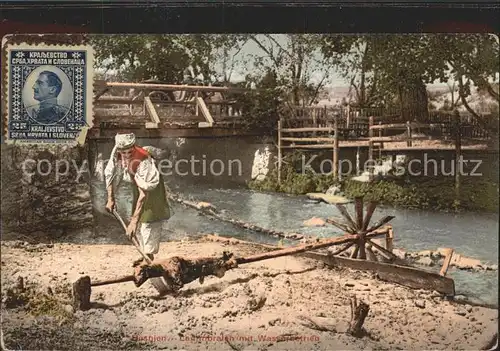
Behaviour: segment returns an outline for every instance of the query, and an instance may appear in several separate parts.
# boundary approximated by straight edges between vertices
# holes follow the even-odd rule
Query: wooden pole
[[[346,116],[346,128],[349,128],[350,124],[350,106],[348,103],[347,107]]]
[[[195,105],[195,116],[198,116],[199,114],[199,107],[197,102]],[[199,93],[197,90],[195,93],[195,100],[196,102],[199,95]]]
[[[317,110],[313,110],[312,113],[312,122],[313,122],[312,124],[313,128],[317,128],[318,127],[317,120]],[[313,131],[312,136],[316,136],[316,132],[314,132]]]
[[[456,109],[454,113],[455,115],[455,200],[459,202],[460,196],[460,184],[461,162],[461,138],[460,117],[459,113]]]
[[[450,248],[449,247],[446,251],[446,255],[444,259],[443,265],[441,269],[439,274],[445,277],[450,264],[452,256],[453,256],[454,250]]]
[[[412,135],[411,128],[411,122],[409,121],[406,122],[407,128],[407,146],[410,147],[412,146],[412,138],[411,133]]]
[[[255,262],[278,257],[286,256],[303,252],[307,251],[316,250],[321,248],[325,248],[331,246],[345,244],[353,241],[358,239],[360,237],[357,235],[350,235],[348,234],[343,236],[335,238],[325,240],[319,243],[298,245],[294,247],[291,247],[276,251],[269,252],[263,253],[241,258],[236,258],[236,262],[239,264],[243,264]]]
[[[302,127],[298,128],[284,128],[283,127],[282,132],[293,133],[313,132],[315,131],[324,132],[328,132],[330,133],[334,131],[333,128],[329,127],[319,127],[315,128],[309,127]]]
[[[336,114],[334,117],[334,138],[333,159],[333,171],[334,177],[335,179],[339,179],[339,172],[338,165],[339,161],[338,157],[339,155],[339,151],[338,124],[338,117]]]
[[[362,259],[366,259],[365,240],[366,242],[365,235],[366,233],[362,231],[363,223],[363,197],[356,197],[355,200],[356,223],[356,226],[357,232],[360,237],[358,242],[359,250],[358,258]]]
[[[356,176],[359,176],[360,174],[360,148],[358,145],[356,155]]]
[[[355,197],[355,202],[356,218],[357,231],[362,231],[363,227],[363,197]]]
[[[386,248],[388,251],[392,253],[393,251],[393,240],[394,236],[392,226],[388,229],[386,236]]]
[[[384,144],[382,141],[379,145],[379,158],[383,157],[382,156],[382,150],[384,146]],[[380,128],[378,132],[378,136],[381,137],[382,137],[382,128]],[[380,121],[378,122],[379,126],[382,126],[382,122]]]
[[[349,233],[353,233],[356,231],[354,231],[346,225],[333,218],[327,218],[326,221],[327,223],[331,224],[344,231]]]
[[[194,91],[217,92],[238,92],[243,93],[249,90],[244,88],[222,87],[208,86],[186,85],[159,84],[141,83],[114,82],[106,82],[106,87],[111,88],[116,87],[127,88],[146,89],[156,91]]]
[[[364,231],[367,229],[370,222],[373,214],[378,204],[376,201],[371,201],[368,203],[367,210],[366,215],[365,215],[363,224],[362,229]]]
[[[373,131],[371,128],[374,124],[374,120],[373,116],[369,116],[369,139],[370,137],[369,145],[369,149],[368,160],[370,161],[369,172],[369,180],[371,181],[373,178],[373,173],[374,169],[373,162],[373,141],[371,140],[373,137]]]
[[[347,332],[349,334],[356,337],[361,337],[362,333],[363,324],[369,312],[369,305],[368,305],[362,301],[358,303],[355,295],[351,299],[351,318]]]
[[[281,117],[278,121],[278,184],[281,184],[281,176],[282,158],[282,151],[281,136],[282,122]]]
[[[378,260],[376,256],[371,247],[371,244],[367,243],[365,249],[366,247],[366,252],[368,260],[377,262]]]
[[[335,205],[339,211],[346,221],[348,226],[351,228],[351,232],[353,233],[357,232],[357,228],[356,224],[349,213],[347,209],[343,204],[337,203]]]
[[[369,233],[381,227],[396,217],[394,216],[390,216],[390,215],[382,218],[370,227],[371,228],[366,229],[366,232]]]

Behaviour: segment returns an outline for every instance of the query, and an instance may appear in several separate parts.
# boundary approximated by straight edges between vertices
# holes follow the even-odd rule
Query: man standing
[[[147,150],[135,144],[135,134],[116,134],[115,139],[115,146],[104,172],[108,197],[106,207],[107,211],[112,212],[115,208],[115,188],[122,179],[131,183],[133,188],[132,207],[132,215],[126,232],[130,238],[135,234],[144,253],[153,260],[159,249],[163,222],[171,217],[162,176],[156,166],[155,161]],[[143,258],[134,261],[134,266],[142,262]]]

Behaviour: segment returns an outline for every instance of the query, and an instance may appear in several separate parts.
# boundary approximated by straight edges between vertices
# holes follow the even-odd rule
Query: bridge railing
[[[235,98],[235,94],[244,93],[247,89],[229,87],[178,85],[147,83],[128,83],[97,81],[94,85],[95,94],[94,99],[97,120],[105,121],[118,121],[126,119],[128,123],[135,124],[146,123],[146,128],[158,128],[162,119],[170,123],[193,124],[198,123],[198,127],[211,127],[216,123],[222,125],[235,125],[243,120],[241,109]]]

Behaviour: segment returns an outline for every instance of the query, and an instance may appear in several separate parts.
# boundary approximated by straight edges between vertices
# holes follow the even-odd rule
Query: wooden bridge
[[[148,82],[140,83],[128,83],[97,81],[94,85],[94,126],[89,130],[88,139],[111,139],[119,132],[124,133],[133,132],[139,137],[159,138],[164,137],[220,137],[240,135],[260,135],[263,131],[245,128],[245,122],[252,117],[244,115],[235,96],[248,90],[238,88],[203,86],[161,84]]]
[[[242,109],[240,96],[249,90],[240,88],[211,86],[173,85],[150,81],[139,83],[131,83],[96,81],[94,87],[94,126],[89,130],[88,137],[92,139],[111,139],[118,132],[133,132],[139,137],[159,138],[164,137],[218,137],[268,134],[273,131],[246,126],[253,118]],[[321,148],[331,148],[335,137],[339,147],[378,145],[380,149],[384,149],[384,144],[410,139],[454,140],[456,122],[458,123],[462,139],[475,140],[486,140],[490,135],[467,115],[456,117],[448,112],[430,111],[427,120],[409,124],[401,119],[402,114],[400,110],[320,107],[293,107],[285,111],[278,128],[278,141],[283,149],[292,148],[316,149]],[[418,134],[425,130],[425,138]],[[416,147],[412,143],[408,141],[408,147]],[[401,132],[407,132],[406,138]],[[287,136],[283,133],[292,133]]]

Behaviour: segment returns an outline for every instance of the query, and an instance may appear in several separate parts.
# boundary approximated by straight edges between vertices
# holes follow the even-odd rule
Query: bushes
[[[322,175],[311,172],[299,173],[293,168],[288,166],[282,168],[281,178],[282,182],[278,185],[278,178],[277,169],[273,170],[263,181],[257,181],[253,180],[248,183],[249,188],[260,191],[280,192],[298,195],[313,192],[325,192],[331,185],[340,184],[334,180],[332,175]]]
[[[463,179],[461,185],[459,198],[457,199],[455,195],[455,188],[454,179],[446,177],[437,178],[425,177],[420,178],[414,177],[404,181],[394,180],[383,180],[372,183],[362,183],[351,180],[346,181],[344,185],[344,189],[346,196],[350,197],[359,196],[365,196],[365,199],[376,200],[383,204],[402,208],[436,210],[445,211],[462,211],[460,210],[494,212],[498,212],[498,185],[488,180],[467,178]]]
[[[335,180],[332,175],[316,174],[312,172],[297,172],[292,165],[288,164],[282,168],[281,185],[277,182],[277,170],[273,170],[263,181],[252,181],[248,184],[251,189],[262,191],[282,192],[297,195],[312,192],[325,192],[331,185],[340,185],[346,197],[364,196],[366,200],[375,200],[383,204],[399,208],[435,210],[444,211],[473,211],[498,212],[499,201],[498,203],[499,191],[498,184],[489,180],[469,177],[462,179],[459,199],[455,195],[455,186],[453,177],[412,177],[404,179],[388,180],[381,180],[370,183],[359,182],[350,179],[340,182]]]

